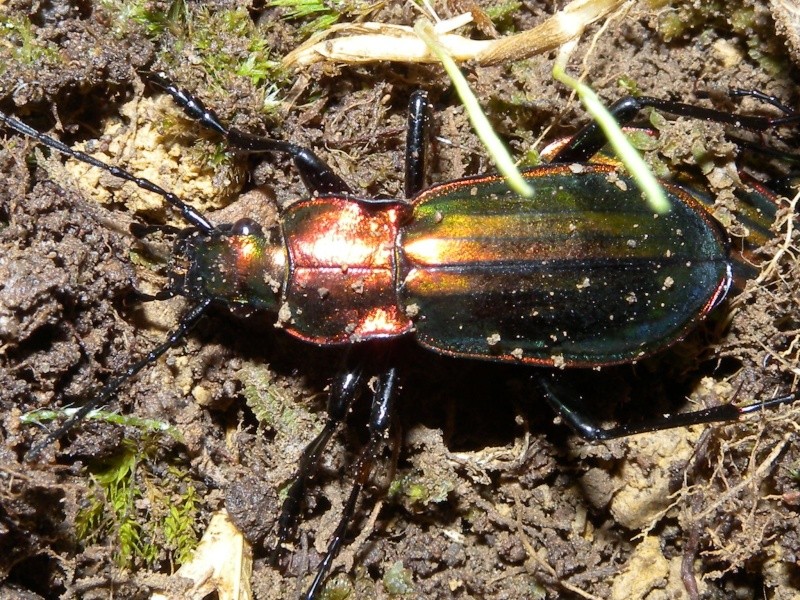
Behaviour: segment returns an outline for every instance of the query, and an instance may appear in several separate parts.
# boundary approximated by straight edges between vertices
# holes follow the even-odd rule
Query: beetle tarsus
[[[786,115],[795,115],[794,111],[783,103],[775,96],[767,94],[758,90],[734,89],[729,91],[729,95],[733,98],[750,97],[770,105],[778,109]]]
[[[795,392],[793,393],[765,400],[754,402],[737,408],[740,416],[746,415],[777,407],[786,404],[792,403],[800,399],[800,392]]]

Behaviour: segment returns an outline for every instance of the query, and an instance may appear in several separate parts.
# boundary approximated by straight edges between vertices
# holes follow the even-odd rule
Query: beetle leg
[[[764,103],[769,104],[778,109],[786,115],[795,115],[794,111],[781,102],[777,97],[757,90],[734,89],[729,91],[729,95],[733,98],[744,97],[751,97]]]
[[[310,149],[292,143],[251,134],[223,125],[214,111],[206,108],[202,101],[163,78],[154,74],[146,74],[147,80],[169,94],[184,113],[204,127],[220,134],[228,143],[233,148],[251,152],[280,152],[291,156],[305,186],[312,195],[336,194],[345,195],[353,194],[350,187],[320,158]]]
[[[67,433],[92,410],[103,404],[118,391],[123,384],[133,377],[146,366],[152,363],[168,350],[178,344],[188,333],[199,320],[212,302],[212,298],[205,298],[188,310],[181,318],[176,328],[170,332],[164,342],[149,351],[143,358],[127,367],[123,373],[113,379],[102,388],[99,393],[84,404],[57,429],[46,436],[44,440],[34,445],[26,455],[26,460],[34,460],[42,449],[62,437]]]
[[[369,423],[369,438],[355,464],[355,472],[354,483],[341,515],[340,520],[330,541],[326,553],[318,568],[314,580],[304,596],[304,600],[313,600],[339,552],[347,531],[348,526],[352,520],[360,493],[367,482],[371,473],[379,443],[389,430],[393,411],[393,403],[397,387],[397,376],[396,369],[391,367],[379,378],[373,398]]]
[[[753,131],[762,132],[775,127],[799,123],[800,114],[790,113],[783,117],[772,118],[758,115],[742,115],[693,105],[686,103],[643,96],[639,97],[628,96],[619,99],[607,109],[621,126],[633,120],[638,113],[646,108],[653,108],[672,115],[727,124]],[[553,158],[550,162],[559,163],[584,163],[600,151],[607,143],[605,135],[598,124],[593,121],[579,130],[570,140]],[[772,97],[760,93],[734,90],[731,95],[738,96],[749,95],[761,101],[775,105],[785,113],[788,109]]]
[[[737,406],[730,403],[690,412],[669,414],[657,419],[646,420],[641,422],[623,424],[605,429],[579,410],[566,399],[567,394],[556,389],[556,385],[545,376],[540,376],[538,380],[543,389],[545,398],[550,405],[579,436],[590,441],[600,441],[630,436],[638,434],[699,424],[719,423],[737,421],[742,416],[796,401],[800,396],[799,392],[741,406]]]
[[[411,198],[421,191],[425,185],[427,148],[430,137],[430,105],[425,91],[418,90],[412,94],[409,103],[405,155],[405,179],[404,184],[405,198]]]
[[[137,301],[142,302],[162,301],[170,299],[176,296],[178,294],[170,288],[159,291],[155,294],[150,294],[134,288],[133,293]]]
[[[346,417],[354,401],[357,397],[363,381],[363,369],[348,370],[338,377],[331,387],[328,398],[327,409],[327,419],[323,428],[313,441],[303,451],[296,474],[284,500],[278,522],[277,541],[272,553],[273,565],[277,562],[284,543],[294,528],[302,499],[305,495],[309,482],[317,472],[320,460],[333,434]]]

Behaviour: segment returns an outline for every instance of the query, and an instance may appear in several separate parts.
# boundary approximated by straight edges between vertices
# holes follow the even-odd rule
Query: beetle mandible
[[[190,223],[176,242],[169,284],[156,298],[185,296],[192,304],[166,339],[114,379],[61,426],[32,448],[31,455],[61,436],[93,408],[103,403],[141,370],[181,341],[213,303],[251,312],[272,312],[286,333],[318,346],[385,343],[400,336],[413,336],[423,347],[451,356],[545,367],[595,367],[633,362],[676,343],[726,297],[738,266],[731,258],[727,234],[690,191],[664,181],[671,209],[667,215],[653,215],[630,179],[614,164],[591,161],[606,141],[594,123],[546,152],[549,163],[523,172],[537,193],[526,199],[509,190],[502,178],[490,174],[424,187],[428,112],[427,95],[416,92],[410,102],[405,164],[405,200],[361,198],[311,150],[291,143],[253,135],[228,127],[198,99],[158,76],[149,79],[172,97],[187,115],[222,136],[231,147],[252,151],[272,151],[291,156],[311,196],[286,208],[278,225],[265,231],[249,218],[218,227],[178,197],[155,184],[80,152],[2,112],[0,120],[7,128],[161,196]],[[354,482],[328,549],[304,598],[315,598],[344,542],[360,493],[370,477],[378,445],[389,429],[399,382],[398,367],[388,362],[373,387],[368,439],[354,467]],[[357,365],[340,374],[331,385],[325,426],[303,453],[278,521],[276,556],[291,535],[308,486],[328,442],[367,383],[367,373]],[[661,429],[728,420],[795,400],[794,394],[741,406],[727,405],[604,429],[580,413],[543,372],[538,376],[545,399],[578,434],[590,440],[603,440]],[[794,113],[778,118],[735,115],[673,101],[628,97],[616,103],[611,111],[624,123],[646,106],[692,118],[713,120],[761,131],[800,120]]]

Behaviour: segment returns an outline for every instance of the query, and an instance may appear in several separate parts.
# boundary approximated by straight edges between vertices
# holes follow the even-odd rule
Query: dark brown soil
[[[290,550],[276,569],[268,562],[280,500],[303,448],[324,423],[325,388],[339,366],[343,350],[308,347],[275,330],[272,318],[239,319],[216,310],[177,348],[142,372],[109,403],[109,410],[170,423],[182,439],[99,421],[86,422],[30,463],[22,456],[46,432],[20,419],[32,410],[77,405],[164,338],[186,308],[182,299],[141,304],[134,291],[153,293],[165,284],[164,269],[152,253],[169,253],[158,237],[146,248],[128,232],[131,222],[175,222],[158,200],[83,166],[43,153],[29,140],[8,133],[0,150],[0,598],[140,598],[181,588],[170,577],[180,559],[162,524],[170,508],[193,501],[184,518],[184,540],[201,536],[213,513],[226,507],[253,545],[252,589],[256,598],[296,598],[309,583],[349,491],[352,462],[365,439],[367,407],[359,404],[331,446]],[[800,594],[797,408],[786,408],[732,425],[681,429],[595,445],[574,438],[540,399],[531,369],[442,358],[407,342],[395,349],[402,382],[394,454],[387,443],[334,572],[328,598],[487,598],[795,598]],[[401,196],[406,101],[413,89],[427,88],[436,107],[432,180],[448,180],[492,169],[439,67],[392,64],[313,67],[307,74],[278,74],[276,98],[294,100],[264,111],[269,80],[240,75],[230,66],[254,53],[249,36],[257,27],[276,60],[301,42],[308,19],[283,20],[286,11],[255,2],[234,13],[236,2],[82,2],[11,0],[0,6],[0,109],[174,191],[223,223],[247,214],[265,223],[305,192],[290,163],[281,158],[221,157],[219,140],[187,121],[137,75],[137,69],[159,70],[238,127],[313,147],[351,186],[366,195]],[[700,8],[650,0],[614,20],[590,48],[597,27],[588,30],[572,61],[607,103],[629,92],[700,103],[695,92],[710,91],[718,108],[737,109],[724,93],[731,88],[759,89],[797,107],[797,60],[782,38],[796,39],[790,12],[780,3],[778,32],[766,1],[697,2]],[[792,391],[798,368],[796,253],[784,219],[758,261],[780,254],[773,272],[727,304],[677,347],[635,366],[574,374],[602,417],[649,417],[692,406],[765,398]],[[548,128],[546,140],[569,133],[587,118],[566,89],[551,78],[551,54],[505,65],[464,69],[490,119],[519,156]],[[661,133],[677,151],[661,160],[685,165],[701,159],[721,204],[728,202],[732,159],[742,160],[718,128],[679,124]],[[139,538],[127,537],[99,481],[131,446],[137,450],[136,496],[125,510]],[[523,2],[499,24],[501,34],[532,27],[553,11],[553,2]],[[756,175],[767,181],[792,170],[789,161],[750,151]],[[368,20],[412,24],[418,11],[392,2],[368,12]],[[92,528],[81,528],[92,505],[102,508]],[[720,220],[736,220],[727,203],[716,210]],[[743,111],[777,112],[746,100]],[[773,135],[755,144],[781,145]],[[172,9],[172,21],[154,18]]]

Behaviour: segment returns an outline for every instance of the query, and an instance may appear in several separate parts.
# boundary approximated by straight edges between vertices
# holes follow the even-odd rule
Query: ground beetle
[[[531,199],[518,196],[497,175],[471,177],[423,188],[429,106],[425,92],[414,93],[410,103],[405,162],[405,200],[359,198],[314,152],[294,144],[253,135],[226,126],[197,99],[160,77],[148,76],[152,83],[170,95],[189,117],[222,136],[233,149],[286,153],[291,156],[311,196],[286,208],[277,226],[265,230],[250,218],[215,227],[203,215],[163,188],[76,150],[1,112],[0,121],[9,129],[161,196],[191,225],[178,234],[168,286],[153,299],[185,296],[192,304],[166,340],[108,384],[64,424],[31,449],[30,456],[69,430],[76,422],[115,393],[121,385],[184,338],[211,304],[221,304],[240,313],[273,312],[286,333],[316,345],[384,343],[400,336],[413,336],[421,345],[444,355],[547,367],[596,367],[637,361],[678,341],[726,297],[738,270],[747,269],[732,259],[727,235],[692,191],[664,181],[671,211],[655,216],[629,177],[612,161],[594,159],[606,143],[595,123],[546,150],[548,163],[523,172],[536,193]],[[794,394],[742,406],[726,405],[605,429],[586,418],[560,389],[545,369],[538,376],[545,399],[578,434],[593,441],[694,424],[734,420],[741,416],[795,400]],[[369,478],[378,446],[390,427],[399,371],[388,360],[372,388],[369,438],[354,466],[354,482],[338,525],[305,598],[314,599],[342,545],[360,493]],[[279,517],[275,558],[292,532],[306,491],[328,442],[367,382],[367,372],[358,365],[343,371],[331,385],[325,426],[305,450]],[[710,120],[758,131],[798,122],[800,117],[757,92],[736,92],[774,103],[786,113],[784,117],[739,116],[672,101],[628,96],[610,109],[621,123],[647,107],[692,118]]]

